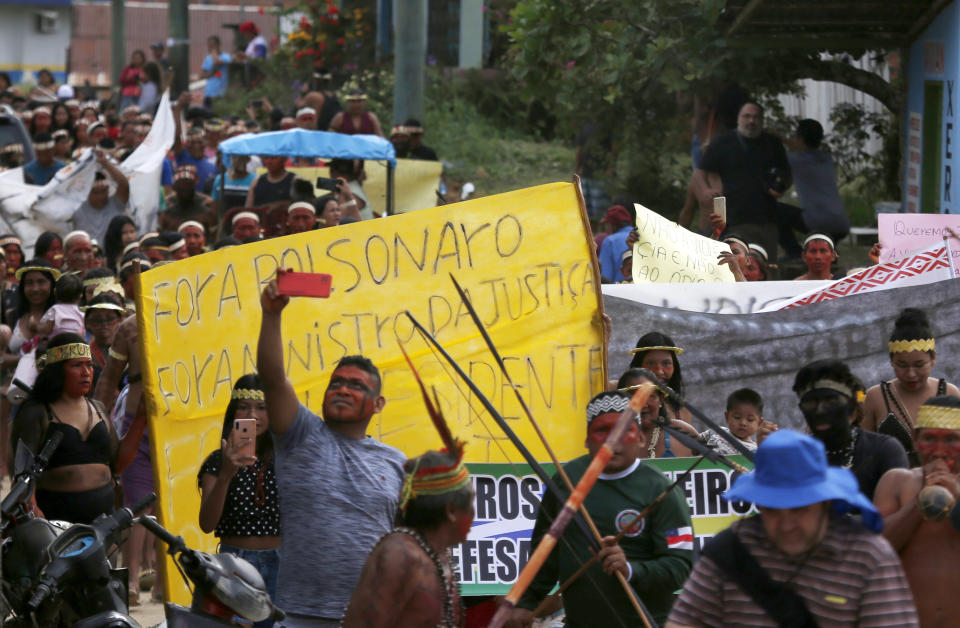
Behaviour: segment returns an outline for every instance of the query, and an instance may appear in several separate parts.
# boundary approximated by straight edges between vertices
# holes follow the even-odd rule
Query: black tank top
[[[51,431],[58,431],[63,434],[63,439],[49,460],[47,469],[80,464],[110,464],[111,442],[110,434],[104,418],[100,414],[99,409],[94,406],[90,411],[95,411],[99,420],[90,431],[85,441],[78,429],[72,425],[61,422],[49,407],[48,412],[52,417],[47,429],[48,439]]]
[[[275,183],[269,182],[267,174],[260,176],[254,188],[253,203],[257,207],[278,201],[289,201],[291,198],[291,193],[292,183],[295,177],[294,173],[288,172],[284,178],[279,182]]]

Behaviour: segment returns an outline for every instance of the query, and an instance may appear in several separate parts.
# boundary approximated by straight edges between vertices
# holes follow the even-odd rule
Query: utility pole
[[[427,0],[398,0],[394,6],[395,14],[394,61],[395,77],[394,100],[394,123],[401,123],[411,116],[423,121],[424,103],[425,69],[427,34]]]
[[[125,11],[124,0],[111,0],[111,78],[112,84],[117,93],[119,104],[120,92],[120,88],[119,83],[126,59],[125,46]]]
[[[173,79],[171,89],[171,98],[175,98],[182,92],[188,89],[189,83],[189,0],[170,0],[168,7],[168,30],[171,43],[168,50],[169,60],[173,70]]]

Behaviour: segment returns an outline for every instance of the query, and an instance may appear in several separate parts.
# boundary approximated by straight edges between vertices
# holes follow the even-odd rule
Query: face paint
[[[844,447],[850,442],[850,415],[849,400],[846,396],[830,391],[814,391],[804,396],[799,405],[812,435],[823,443],[827,450],[836,450]]]
[[[939,459],[943,460],[952,473],[960,470],[960,431],[947,429],[933,428],[921,428],[917,433],[915,440],[915,447],[923,464]]]
[[[595,418],[588,428],[587,438],[592,443],[602,447],[620,416],[612,413],[610,414],[602,415]],[[624,433],[621,442],[625,444],[631,444],[639,442],[640,436],[639,428],[635,422],[631,422]]]
[[[471,529],[473,521],[473,515],[472,512],[457,515],[456,520],[457,529],[461,539],[466,540]]]
[[[64,376],[63,393],[71,397],[78,397],[86,395],[91,390],[93,374],[92,362],[88,359],[73,359],[67,360],[64,364]]]

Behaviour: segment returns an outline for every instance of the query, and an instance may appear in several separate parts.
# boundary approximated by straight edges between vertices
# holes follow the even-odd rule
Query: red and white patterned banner
[[[779,304],[766,311],[787,309],[860,293],[930,283],[951,278],[949,246],[944,242],[939,242],[900,259],[872,266],[821,288],[800,295],[785,304]]]

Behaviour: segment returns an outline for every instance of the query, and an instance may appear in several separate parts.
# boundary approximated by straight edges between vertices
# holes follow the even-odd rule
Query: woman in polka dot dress
[[[236,381],[226,412],[222,432],[221,447],[206,458],[198,474],[201,497],[199,524],[204,532],[214,532],[220,540],[220,551],[232,553],[250,562],[262,575],[271,598],[275,598],[280,540],[280,515],[271,436],[268,432],[268,423],[261,381],[256,374],[247,374]],[[233,430],[235,419],[256,419],[256,456],[250,456],[240,453],[241,437]],[[257,628],[272,626],[271,619],[255,624]]]

